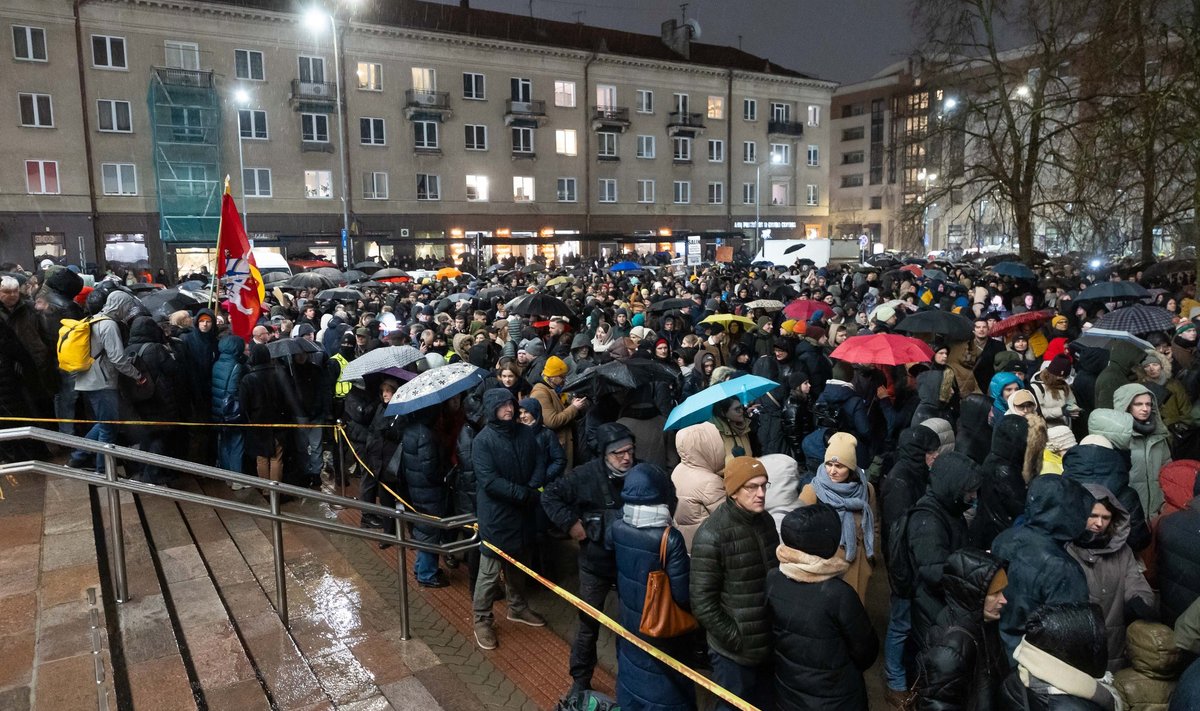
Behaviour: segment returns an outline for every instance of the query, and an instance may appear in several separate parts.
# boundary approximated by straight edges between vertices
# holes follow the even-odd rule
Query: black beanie
[[[828,559],[835,555],[841,540],[841,522],[836,510],[827,504],[821,502],[812,505],[802,506],[788,513],[782,521],[780,531],[782,543],[786,546],[823,559]]]
[[[46,280],[46,286],[55,291],[70,299],[74,299],[82,290],[84,285],[82,278],[72,270],[68,269],[59,269]]]

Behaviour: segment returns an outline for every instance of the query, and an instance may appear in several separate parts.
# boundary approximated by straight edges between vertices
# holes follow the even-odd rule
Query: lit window
[[[531,202],[535,200],[534,189],[534,178],[530,176],[514,176],[513,181],[513,197],[515,202]]]
[[[305,197],[312,199],[327,199],[333,197],[332,184],[332,175],[331,171],[325,170],[304,170],[305,188]]]
[[[724,118],[724,97],[718,96],[708,96],[707,105],[707,118],[720,120]]]
[[[556,152],[560,155],[573,156],[577,155],[577,138],[575,129],[559,129],[555,131],[556,147]]]
[[[773,164],[786,165],[790,165],[790,144],[778,144],[772,143],[770,146],[770,160]]]
[[[489,181],[486,176],[478,175],[466,175],[466,194],[468,202],[487,202],[489,198]]]
[[[576,85],[574,81],[554,81],[554,96],[555,106],[572,108],[576,106]]]
[[[368,91],[382,91],[382,67],[381,63],[366,62],[358,62],[356,72],[358,89]]]

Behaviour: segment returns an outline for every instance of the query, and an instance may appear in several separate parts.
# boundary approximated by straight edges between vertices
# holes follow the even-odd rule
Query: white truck
[[[858,242],[854,239],[845,240],[839,239],[766,239],[752,261],[764,261],[783,266],[790,266],[798,259],[810,259],[816,267],[823,267],[833,263],[858,262],[859,256]],[[792,251],[787,253],[788,248],[796,248]]]

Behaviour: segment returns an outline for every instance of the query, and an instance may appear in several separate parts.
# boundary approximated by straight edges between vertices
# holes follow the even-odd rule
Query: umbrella
[[[351,381],[372,373],[383,372],[392,369],[402,369],[423,358],[423,354],[417,348],[410,346],[392,346],[375,349],[367,352],[347,364],[341,374],[339,381]]]
[[[1136,303],[1115,310],[1102,316],[1093,323],[1094,327],[1108,330],[1123,331],[1138,335],[1174,329],[1173,314],[1165,309]]]
[[[1146,268],[1143,273],[1143,280],[1164,276],[1176,273],[1194,272],[1196,269],[1196,260],[1192,259],[1175,259],[1156,263]]]
[[[924,278],[927,280],[931,280],[950,281],[948,274],[943,270],[932,268],[924,269]]]
[[[386,279],[401,279],[408,280],[412,278],[408,273],[402,270],[394,268],[385,268],[379,270],[372,274],[372,280],[382,281]]]
[[[461,271],[452,267],[447,267],[440,269],[436,272],[435,277],[437,280],[448,279],[453,279],[462,275]]]
[[[1019,262],[1008,261],[1004,261],[991,266],[991,271],[1001,276],[1007,276],[1016,279],[1033,280],[1037,279],[1035,273],[1027,266]]]
[[[771,380],[755,375],[743,375],[708,387],[689,397],[674,408],[670,414],[664,426],[664,431],[676,430],[692,425],[711,420],[713,408],[716,404],[732,397],[738,397],[744,405],[776,388],[779,384]]]
[[[970,320],[962,316],[951,312],[938,309],[930,309],[907,316],[897,324],[896,331],[912,334],[931,334],[939,336],[948,341],[960,342],[971,339],[973,335],[973,325]]]
[[[1101,328],[1091,328],[1073,342],[1084,346],[1091,347],[1110,349],[1114,343],[1121,341],[1129,342],[1146,351],[1153,350],[1154,346],[1148,342],[1125,331],[1108,330]]]
[[[550,287],[557,286],[561,284],[568,284],[573,282],[574,277],[566,276],[558,276],[548,280],[545,284],[545,286]]]
[[[502,263],[499,263],[489,266],[485,271],[486,274],[493,274],[502,270],[506,270],[508,268]]]
[[[792,284],[786,283],[779,283],[769,289],[769,296],[776,300],[787,301],[795,299],[799,293]],[[798,277],[802,279],[804,277]]]
[[[478,385],[487,373],[483,369],[465,362],[457,362],[426,371],[401,386],[393,396],[385,411],[387,416],[404,415],[444,402],[454,396]]]
[[[267,285],[285,282],[289,280],[290,276],[287,272],[279,271],[270,271],[262,273],[263,280],[263,284]]]
[[[384,264],[371,260],[367,260],[353,264],[354,269],[363,271],[368,273],[372,273],[385,268]]]
[[[884,365],[898,365],[917,362],[929,362],[933,357],[933,352],[927,344],[915,338],[893,334],[875,334],[850,337],[840,345],[829,356],[833,358],[854,363]]]
[[[719,323],[726,327],[731,323],[739,323],[743,325],[748,329],[758,328],[756,322],[748,317],[731,314],[713,314],[703,319],[700,323]]]
[[[299,354],[310,353],[322,353],[324,352],[316,343],[305,338],[292,338],[282,338],[268,343],[267,348],[272,358],[289,358]]]
[[[331,281],[325,277],[315,272],[302,272],[294,275],[285,282],[286,286],[294,288],[311,288],[324,289],[332,286]]]
[[[545,293],[538,292],[531,294],[525,294],[514,299],[507,305],[506,309],[509,313],[529,315],[557,315],[574,316],[573,312],[561,299]]]
[[[651,313],[660,313],[673,310],[680,309],[693,305],[692,300],[688,299],[674,298],[652,302],[646,310]]]
[[[787,247],[783,252],[783,254],[791,254],[802,249],[807,246],[804,242]]]
[[[319,267],[311,271],[314,273],[319,274],[334,283],[338,283],[342,280],[343,276],[342,272],[338,269],[333,267]]]
[[[162,285],[149,283],[138,283],[128,287],[135,295],[139,295],[143,293],[150,293],[158,290],[164,288]]]
[[[564,391],[573,391],[586,390],[595,397],[602,395],[638,389],[652,382],[671,382],[679,376],[676,372],[662,363],[640,357],[619,361],[611,361],[571,376],[564,386]]]
[[[902,306],[907,308],[906,302],[898,299],[893,299],[877,305],[869,314],[869,319],[872,321],[876,320],[876,315],[880,308],[885,307],[889,307],[899,313]]]
[[[546,270],[546,268],[543,264],[536,262],[531,262],[525,266],[521,269],[522,273],[529,274]]]
[[[353,283],[367,280],[368,276],[365,272],[354,269],[344,271],[342,273],[341,280],[347,283]]]
[[[638,271],[642,269],[641,265],[631,261],[624,261],[613,265],[610,269],[610,272]]]
[[[480,290],[476,297],[484,301],[489,301],[494,298],[498,297],[503,298],[508,292],[503,287],[491,287]]]
[[[206,292],[186,290],[180,287],[158,290],[141,297],[142,304],[152,316],[165,316],[180,310],[192,310],[208,301],[208,296]]]
[[[924,273],[923,269],[920,265],[910,263],[900,267],[898,271],[908,272],[917,277],[922,277]]]
[[[801,299],[792,302],[786,305],[783,310],[783,314],[789,319],[800,321],[808,321],[816,311],[822,311],[828,315],[832,315],[832,306],[823,302],[810,299]]]
[[[994,337],[1002,336],[1018,328],[1027,324],[1039,324],[1054,317],[1055,311],[1051,309],[1044,309],[1046,310],[1029,311],[1007,317],[996,324],[992,330],[990,335]]]
[[[784,308],[783,302],[775,300],[765,299],[759,299],[746,303],[745,306],[750,309],[762,309],[766,311],[778,311]]]
[[[321,291],[316,295],[316,299],[323,301],[329,300],[346,301],[356,301],[365,297],[359,290],[341,287],[340,288],[332,288]]]
[[[1009,253],[988,256],[983,259],[982,264],[983,266],[988,267],[1005,262],[1021,262],[1019,254]]]
[[[1087,288],[1076,297],[1074,301],[1105,301],[1138,300],[1150,296],[1149,292],[1135,282],[1127,281],[1113,282],[1109,281],[1095,284]]]
[[[468,293],[464,292],[459,292],[450,295],[446,298],[451,302],[456,303],[464,301],[469,301],[475,297]]]

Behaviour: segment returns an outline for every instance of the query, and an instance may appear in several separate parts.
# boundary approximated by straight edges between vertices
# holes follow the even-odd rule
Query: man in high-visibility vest
[[[332,413],[335,421],[342,420],[346,405],[346,398],[351,392],[353,385],[351,381],[342,381],[340,377],[347,364],[355,358],[356,339],[352,331],[347,330],[341,338],[338,352],[330,359],[337,364],[339,377],[334,386],[334,396],[332,404]],[[327,479],[331,479],[333,475],[335,466],[333,452],[327,448],[323,453],[322,472],[329,472]],[[341,447],[340,440],[334,437],[333,447]],[[344,472],[337,472],[339,479],[344,476]]]

